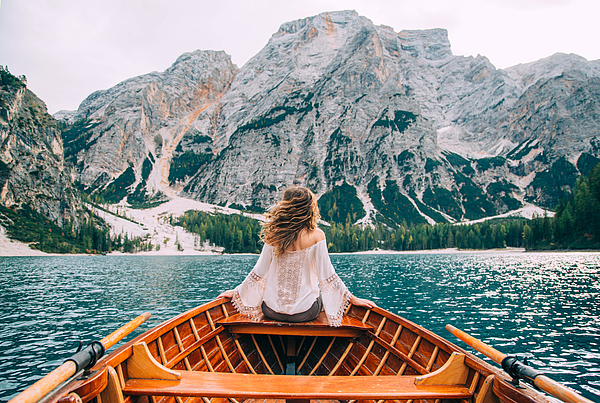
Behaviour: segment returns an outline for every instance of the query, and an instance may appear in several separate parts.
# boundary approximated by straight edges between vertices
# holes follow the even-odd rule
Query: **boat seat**
[[[468,370],[464,363],[464,354],[453,353],[444,365],[435,372],[419,376],[314,376],[278,375],[172,370],[161,365],[152,356],[146,344],[142,342],[132,345],[132,355],[127,361],[127,377],[122,392],[126,395],[227,398],[274,399],[299,400],[322,399],[345,400],[356,399],[379,400],[386,399],[399,400],[422,399],[472,399],[473,394],[466,385]]]
[[[372,325],[364,324],[359,320],[346,315],[342,316],[342,324],[338,327],[333,327],[329,325],[326,317],[325,312],[321,312],[315,320],[307,322],[295,323],[277,321],[265,318],[259,321],[253,321],[247,317],[240,314],[232,315],[225,319],[219,320],[216,324],[226,327],[229,332],[233,334],[258,334],[281,335],[308,336],[358,337],[365,332],[373,329]]]
[[[399,400],[418,399],[468,399],[474,396],[465,385],[415,385],[416,376],[381,376],[377,377],[365,376],[307,376],[263,375],[231,373],[184,371],[177,371],[182,375],[180,380],[147,379],[128,379],[122,391],[126,395],[167,396],[220,398],[228,397],[258,399],[370,399],[374,400],[389,399]]]

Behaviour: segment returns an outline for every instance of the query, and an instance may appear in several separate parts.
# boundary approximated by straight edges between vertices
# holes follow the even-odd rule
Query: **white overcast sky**
[[[454,55],[485,55],[498,69],[529,62],[560,52],[578,54],[589,60],[600,59],[598,24],[600,0],[293,0],[60,0],[0,0],[0,65],[7,65],[13,74],[27,76],[29,88],[45,101],[51,114],[62,109],[76,109],[81,101],[93,91],[108,88],[128,78],[154,71],[162,71],[171,65],[180,54],[198,49],[225,50],[239,68],[261,49],[282,23],[329,11],[353,9],[375,23],[391,26],[394,30],[413,29],[447,28]]]

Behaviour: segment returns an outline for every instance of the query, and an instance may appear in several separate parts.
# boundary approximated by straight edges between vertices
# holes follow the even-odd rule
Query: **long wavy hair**
[[[281,255],[295,242],[300,234],[303,230],[310,231],[314,230],[317,226],[317,222],[320,217],[319,211],[315,195],[308,189],[304,187],[292,187],[285,190],[282,200],[273,207],[266,216],[268,220],[263,224],[260,236],[263,241],[268,244],[273,246],[275,255]]]

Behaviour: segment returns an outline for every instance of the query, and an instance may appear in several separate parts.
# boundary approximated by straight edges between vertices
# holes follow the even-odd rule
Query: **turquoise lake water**
[[[435,332],[467,350],[471,349],[445,331],[445,324],[452,324],[507,354],[531,354],[530,363],[554,379],[570,386],[591,400],[600,402],[600,253],[535,253],[491,254],[344,255],[332,255],[332,261],[339,275],[357,296],[372,299],[379,305]],[[171,317],[215,298],[221,291],[236,286],[251,269],[258,256],[89,256],[0,258],[0,401],[6,401],[60,364],[74,352],[80,340],[85,343],[102,338],[145,311],[151,312],[152,318],[135,331],[128,339]]]

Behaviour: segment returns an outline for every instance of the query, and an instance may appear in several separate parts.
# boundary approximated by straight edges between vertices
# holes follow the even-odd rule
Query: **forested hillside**
[[[554,218],[544,217],[538,218],[525,225],[523,229],[523,243],[529,249],[600,249],[600,163],[592,171],[589,177],[580,176],[576,182],[574,191],[567,197],[562,198],[556,208],[556,212]]]
[[[410,251],[453,248],[478,250],[511,247],[524,247],[530,250],[545,249],[600,249],[600,163],[592,171],[590,177],[580,176],[577,180],[574,192],[565,194],[561,198],[554,217],[542,216],[531,220],[515,218],[490,220],[474,224],[436,224],[402,225],[394,229],[381,224],[374,228],[353,225],[349,216],[345,223],[332,221],[330,225],[320,225],[321,229],[325,232],[330,252],[354,252],[378,249],[398,251]],[[199,235],[199,242],[209,242],[225,247],[225,252],[233,253],[238,252],[256,253],[261,249],[258,234],[260,227],[258,221],[238,215],[211,214],[197,211],[190,211],[175,221],[176,225],[182,225],[190,231]],[[332,203],[328,204],[323,203],[320,208],[328,208],[327,217],[336,217]]]
[[[5,67],[0,70],[0,204],[6,208],[0,218],[9,235],[47,251],[153,251],[211,250],[211,243],[231,253],[259,251],[258,222],[241,215],[218,215],[214,207],[225,213],[266,211],[290,184],[306,186],[317,195],[331,252],[348,252],[377,249],[408,250],[447,248],[480,249],[524,246],[530,249],[597,248],[598,194],[593,168],[600,160],[600,64],[572,54],[556,54],[535,62],[498,70],[487,58],[453,55],[446,29],[396,31],[376,24],[353,11],[330,12],[282,24],[260,51],[239,69],[224,51],[198,50],[182,54],[168,69],[131,78],[88,96],[75,111],[62,111],[50,117],[42,100],[26,89],[26,78],[12,76]],[[512,214],[527,204],[556,210],[556,217],[494,220],[472,225],[460,224]],[[100,210],[126,209],[137,216],[137,222],[121,226],[113,216],[92,216]],[[204,212],[183,214],[191,203]],[[162,227],[166,219],[197,236],[170,225]],[[169,203],[174,209],[156,211]]]

